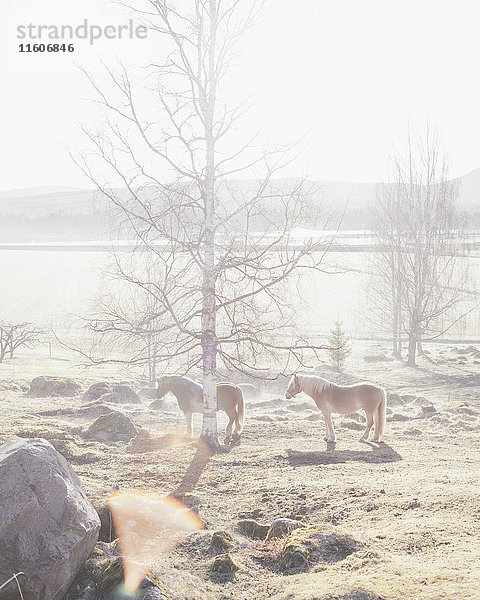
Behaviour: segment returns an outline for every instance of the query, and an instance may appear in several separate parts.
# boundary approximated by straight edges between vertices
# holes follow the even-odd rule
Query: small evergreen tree
[[[345,361],[351,352],[350,344],[345,332],[342,328],[343,324],[340,320],[336,320],[334,329],[331,330],[331,336],[328,341],[329,349],[330,362],[337,370],[341,371],[345,362]]]

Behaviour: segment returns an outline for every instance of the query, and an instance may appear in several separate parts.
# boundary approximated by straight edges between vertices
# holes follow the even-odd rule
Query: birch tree
[[[314,191],[303,180],[275,181],[280,171],[295,155],[284,147],[259,146],[258,138],[245,139],[241,133],[241,120],[245,118],[245,104],[229,107],[221,97],[237,42],[254,21],[260,4],[230,0],[186,0],[174,5],[162,0],[145,0],[142,8],[132,8],[153,39],[158,39],[159,55],[137,75],[122,66],[114,69],[105,64],[105,78],[100,82],[86,73],[105,115],[101,130],[83,129],[91,144],[75,160],[116,210],[120,226],[133,232],[137,245],[131,256],[116,260],[116,274],[122,285],[150,298],[149,311],[127,311],[118,297],[104,303],[104,309],[90,325],[107,340],[113,335],[141,339],[143,333],[155,334],[160,341],[156,361],[180,365],[184,372],[201,367],[204,393],[202,439],[211,447],[217,446],[216,411],[216,388],[219,360],[225,369],[255,372],[265,368],[265,356],[277,356],[279,352],[303,365],[306,355],[322,348],[292,333],[294,299],[288,297],[288,280],[305,270],[320,269],[326,245],[294,237],[294,230],[304,223]],[[145,346],[128,359],[131,364],[145,359]]]
[[[423,137],[408,136],[407,147],[405,154],[397,152],[393,158],[394,182],[384,186],[375,208],[375,227],[378,254],[376,262],[378,281],[375,292],[383,301],[387,313],[390,317],[394,355],[400,357],[402,333],[405,337],[408,345],[408,365],[415,366],[417,353],[422,351],[422,341],[439,337],[458,320],[458,314],[452,310],[466,299],[467,285],[467,272],[463,261],[463,240],[456,203],[458,196],[457,182],[449,178],[447,159],[441,148],[438,135],[427,126]]]

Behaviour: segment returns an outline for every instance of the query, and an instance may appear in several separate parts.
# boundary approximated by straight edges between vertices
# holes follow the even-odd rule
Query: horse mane
[[[194,392],[199,393],[203,393],[202,386],[196,382],[186,377],[178,376],[166,376],[159,379],[159,382],[168,383],[171,391],[175,394],[182,394]]]
[[[321,395],[324,391],[333,385],[330,381],[318,376],[297,374],[297,378],[300,384],[301,389],[310,396],[314,398]]]
[[[191,392],[203,394],[203,389],[201,385],[194,381],[186,377],[177,377],[174,383],[175,387],[175,391],[181,394],[186,393],[191,393]]]

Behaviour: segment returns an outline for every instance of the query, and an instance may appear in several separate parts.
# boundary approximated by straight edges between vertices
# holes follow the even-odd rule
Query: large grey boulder
[[[71,397],[80,393],[81,387],[73,380],[67,377],[40,376],[33,379],[30,384],[30,389],[28,395],[32,397],[38,397],[42,398],[47,397]]]
[[[80,569],[94,548],[100,527],[99,517],[83,491],[78,477],[64,457],[46,440],[37,438],[10,442],[0,447],[0,584],[8,579],[15,573],[24,572],[18,578],[25,600],[61,600]],[[13,581],[0,590],[0,600],[19,600],[17,582]]]

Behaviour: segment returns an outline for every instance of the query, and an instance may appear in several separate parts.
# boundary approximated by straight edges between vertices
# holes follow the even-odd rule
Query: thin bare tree
[[[276,181],[281,169],[295,157],[296,149],[261,145],[258,137],[242,138],[241,119],[245,117],[246,104],[231,108],[221,100],[224,82],[232,64],[236,42],[253,23],[261,3],[232,0],[186,0],[177,8],[163,0],[145,0],[142,8],[131,8],[153,36],[158,36],[163,52],[136,76],[122,66],[115,70],[105,64],[105,78],[101,83],[87,74],[106,116],[101,132],[83,128],[90,141],[90,151],[75,156],[78,165],[117,210],[120,227],[131,232],[137,244],[130,256],[116,254],[115,273],[122,290],[103,301],[103,307],[90,326],[104,337],[105,347],[111,339],[135,340],[128,363],[144,363],[150,341],[155,336],[155,361],[187,371],[201,367],[204,396],[202,439],[211,447],[217,446],[216,389],[218,367],[252,373],[263,372],[269,357],[277,359],[279,351],[292,368],[322,348],[294,332],[295,281],[303,271],[319,269],[330,240],[316,241],[296,237],[295,230],[305,223],[306,214],[328,220],[312,211],[311,201],[316,192],[302,180]],[[131,296],[129,309],[123,300],[126,289]]]
[[[393,354],[399,358],[402,350],[402,335],[406,338],[408,346],[408,365],[415,366],[417,353],[422,353],[422,341],[438,337],[453,326],[459,315],[452,310],[468,298],[468,276],[464,259],[464,243],[456,202],[458,195],[457,182],[449,178],[447,158],[442,151],[438,135],[428,125],[422,137],[418,137],[408,134],[406,153],[395,152],[393,159],[394,179],[392,183],[384,185],[374,208],[374,226],[378,252],[374,260],[377,282],[374,293],[377,306],[389,320],[393,341]]]
[[[0,364],[7,356],[12,359],[16,350],[22,347],[27,348],[34,348],[40,341],[42,333],[40,329],[27,322],[19,323],[0,323]]]

